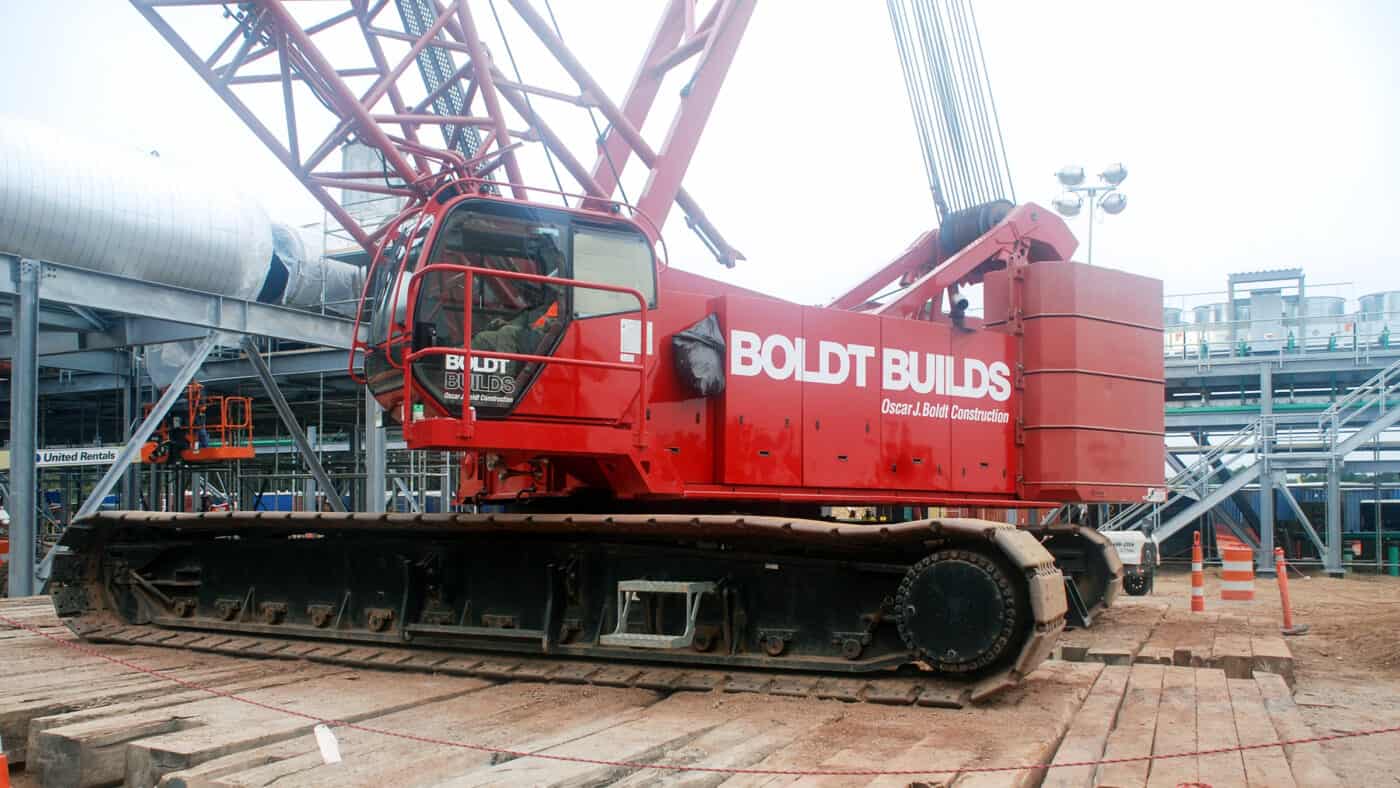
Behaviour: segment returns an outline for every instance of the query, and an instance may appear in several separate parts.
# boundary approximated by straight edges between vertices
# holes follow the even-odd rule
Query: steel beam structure
[[[1390,349],[1370,348],[1367,353],[1368,357],[1359,359],[1353,351],[1322,352],[1302,354],[1279,354],[1268,357],[1277,365],[1277,372],[1293,375],[1327,373],[1345,370],[1375,371],[1400,357],[1400,346]],[[1207,360],[1166,360],[1165,367],[1168,389],[1190,387],[1206,381],[1253,381],[1261,356],[1211,358]]]
[[[409,484],[401,476],[394,476],[392,480],[395,486],[396,493],[395,498],[401,493],[408,502],[411,512],[416,513],[421,513],[421,508],[418,500]]]
[[[317,480],[315,474],[309,474],[307,478],[303,480],[303,511],[320,511],[316,503],[318,496]],[[321,457],[319,453],[320,445],[318,431],[316,425],[309,425],[306,429],[306,435],[308,446],[316,457],[319,465]],[[335,488],[327,488],[325,492],[328,497],[336,493]]]
[[[349,320],[144,281],[112,274],[45,262],[44,299],[51,302],[76,305],[124,315],[144,316],[159,315],[162,320],[208,329],[281,338],[319,346],[349,350],[353,344],[354,322]],[[14,295],[17,278],[0,276],[0,294]],[[10,258],[11,268],[18,265],[17,259]]]
[[[299,424],[253,339],[245,336],[242,341],[242,347],[282,421],[291,436],[311,474],[326,493],[327,501],[336,512],[346,513],[346,507],[335,485],[324,468]]]
[[[146,317],[115,317],[106,330],[82,334],[80,343],[77,333],[61,333],[51,332],[44,335],[46,339],[50,339],[48,353],[61,353],[120,349],[133,346],[202,339],[208,333],[208,329]],[[0,360],[12,356],[9,337],[0,337]]]
[[[89,393],[120,390],[128,381],[127,376],[110,374],[86,374],[70,377],[46,378],[39,381],[37,385],[39,396],[45,396]],[[10,384],[0,384],[0,401],[8,401],[11,396]]]
[[[195,349],[192,355],[178,371],[151,411],[132,434],[114,462],[99,481],[77,512],[79,518],[97,512],[102,502],[125,473],[128,468],[140,455],[141,449],[150,438],[176,401],[184,396],[186,387],[194,378],[203,362],[219,343],[215,334],[210,334]]]
[[[123,439],[125,444],[131,444],[141,412],[141,387],[133,375],[122,388]],[[121,501],[122,508],[132,510],[139,509],[140,473],[140,463],[132,463],[122,478]],[[132,351],[127,352],[129,367],[133,356]]]
[[[365,481],[365,510],[372,513],[383,513],[386,508],[386,498],[387,475],[386,430],[383,424],[384,410],[367,387],[363,393],[364,403],[364,425],[365,432],[364,443],[366,476]]]
[[[1342,470],[1342,461],[1335,456],[1327,466],[1326,526],[1327,534],[1327,549],[1324,555],[1324,569],[1330,577],[1342,577],[1344,573],[1342,561],[1342,527],[1340,478]]]
[[[1238,471],[1227,481],[1200,499],[1194,502],[1162,524],[1151,536],[1159,543],[1169,538],[1178,531],[1228,498],[1233,494],[1258,478],[1261,469],[1258,463]]]
[[[1271,465],[1271,458],[1274,450],[1275,426],[1273,415],[1273,367],[1268,361],[1259,366],[1260,394],[1260,426],[1256,440],[1258,462],[1261,466],[1259,475],[1260,487],[1258,515],[1259,527],[1259,549],[1254,552],[1257,575],[1271,576],[1275,573],[1274,560],[1275,529],[1276,523],[1275,513],[1274,476]]]
[[[1319,556],[1325,556],[1327,552],[1326,546],[1296,499],[1281,478],[1277,480],[1276,488],[1280,494],[1316,548]]]
[[[264,359],[275,376],[331,374],[341,376],[347,372],[347,355],[343,350],[332,349],[328,350],[301,350],[270,354]],[[240,380],[257,377],[251,361],[239,359],[211,362],[206,364],[201,377],[205,382]]]
[[[83,332],[105,330],[104,326],[94,322],[93,318],[78,313],[77,309],[69,308],[65,309],[48,306],[42,306],[40,313],[39,322],[41,328],[66,330]],[[0,320],[14,320],[16,315],[15,304],[11,301],[0,301]]]
[[[12,397],[10,404],[11,500],[7,502],[11,519],[9,529],[10,549],[8,587],[10,596],[29,596],[35,593],[35,556],[37,549],[36,451],[37,446],[38,364],[38,342],[40,326],[40,282],[43,272],[42,263],[11,257],[11,283],[15,290],[17,310],[12,325],[15,353],[11,367]]]

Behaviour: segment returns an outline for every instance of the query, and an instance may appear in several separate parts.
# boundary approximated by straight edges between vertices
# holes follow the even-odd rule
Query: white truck
[[[1156,541],[1139,531],[1110,531],[1103,534],[1115,545],[1123,566],[1123,587],[1128,594],[1134,596],[1146,595],[1152,591],[1156,566],[1161,563]]]

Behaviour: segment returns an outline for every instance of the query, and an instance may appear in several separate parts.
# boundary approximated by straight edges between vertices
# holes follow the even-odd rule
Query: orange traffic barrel
[[[1221,600],[1249,601],[1254,599],[1254,558],[1252,549],[1244,543],[1232,537],[1217,536],[1217,544],[1221,550],[1222,560],[1221,585]]]

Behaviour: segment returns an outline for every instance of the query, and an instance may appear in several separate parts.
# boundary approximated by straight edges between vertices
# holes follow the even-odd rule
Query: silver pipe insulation
[[[157,155],[73,137],[25,120],[0,117],[0,252],[66,264],[194,290],[299,307],[339,302],[339,311],[351,312],[359,295],[363,272],[356,266],[309,253],[297,229],[272,222],[260,204],[250,196],[222,186],[218,179],[162,160]]]

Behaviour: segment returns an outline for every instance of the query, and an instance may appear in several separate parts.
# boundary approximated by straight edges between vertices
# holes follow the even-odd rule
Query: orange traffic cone
[[[1194,535],[1191,559],[1191,612],[1205,612],[1203,562],[1203,555],[1201,541],[1201,535],[1198,530]]]
[[[1292,616],[1291,603],[1288,585],[1287,566],[1283,548],[1275,548],[1276,574],[1278,584],[1283,615],[1283,626],[1281,630],[1283,635],[1298,635],[1305,634],[1309,629],[1308,625],[1295,625]]]
[[[3,748],[3,742],[0,742],[0,788],[10,788],[11,784],[9,774],[9,764]]]

